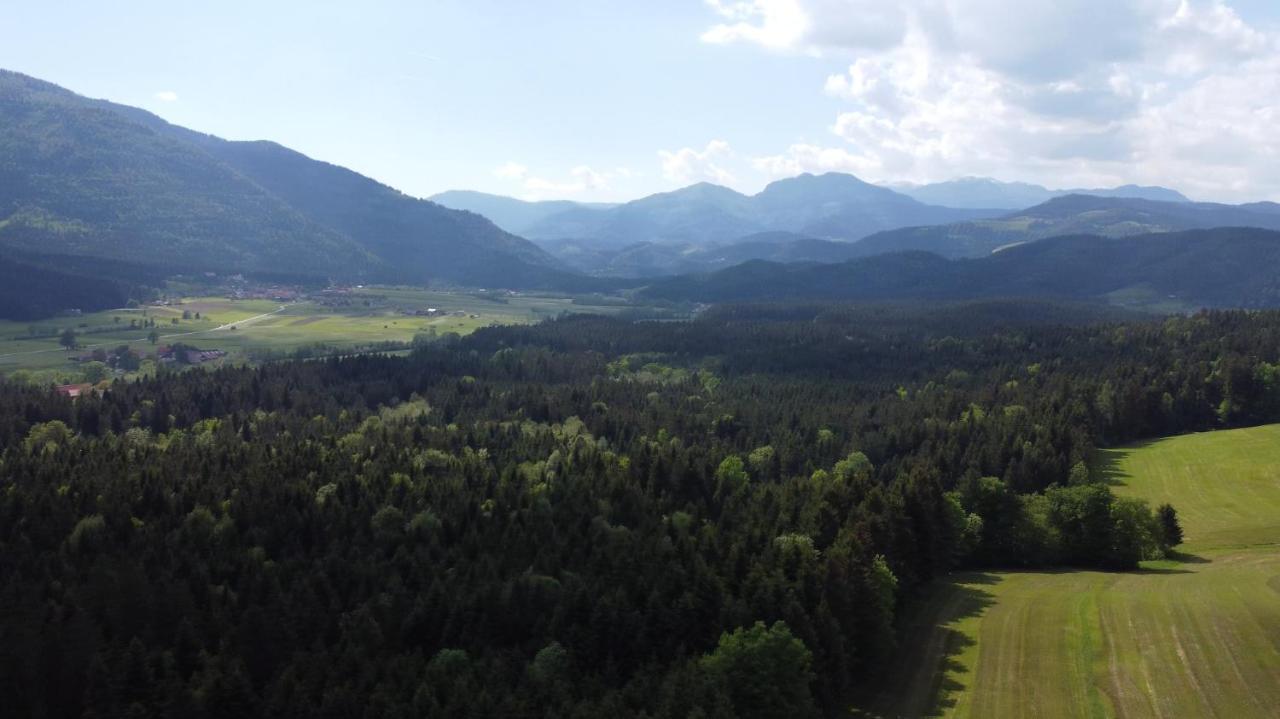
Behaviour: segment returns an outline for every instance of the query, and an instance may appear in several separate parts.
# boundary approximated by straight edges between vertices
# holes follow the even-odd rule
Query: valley
[[[13,3],[0,53],[0,719],[1277,719],[1280,715],[1280,161],[1280,5],[1273,0],[932,1],[686,0],[676,3],[315,3]]]
[[[415,342],[433,342],[450,335],[463,336],[479,328],[496,324],[530,323],[571,313],[653,312],[662,317],[665,310],[593,296],[572,297],[561,295],[480,290],[450,291],[398,286],[369,286],[321,292],[286,289],[276,299],[201,295],[175,295],[159,303],[21,322],[0,320],[0,372],[38,382],[69,384],[84,381],[84,366],[96,350],[115,350],[126,346],[140,357],[139,367],[105,375],[129,379],[155,375],[157,349],[176,344],[221,351],[226,355],[204,365],[213,367],[295,357],[312,357],[370,351],[391,352],[406,350]],[[59,342],[66,329],[76,333],[77,348],[69,350]]]

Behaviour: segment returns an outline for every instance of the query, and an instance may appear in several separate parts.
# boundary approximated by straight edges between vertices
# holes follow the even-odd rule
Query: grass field
[[[1179,561],[1146,562],[1141,571],[1128,573],[1082,571],[965,573],[953,578],[913,612],[907,625],[901,662],[888,675],[893,678],[872,701],[874,717],[1223,717],[1233,719],[1280,717],[1280,425],[1169,438],[1129,448],[1099,452],[1095,464],[1118,493],[1176,505],[1187,537]]]
[[[68,327],[76,330],[83,348],[129,346],[148,352],[153,349],[147,339],[150,328],[130,328],[130,320],[155,319],[161,344],[180,342],[206,349],[221,349],[230,353],[226,361],[241,362],[261,353],[284,354],[304,347],[353,348],[381,342],[408,342],[420,333],[467,333],[492,324],[529,323],[571,312],[612,314],[623,310],[624,305],[576,303],[570,298],[535,295],[502,295],[477,292],[444,292],[417,288],[369,287],[342,298],[345,304],[334,306],[315,301],[283,303],[269,300],[193,296],[169,305],[114,310],[31,322],[0,321],[0,371],[29,370],[50,381],[75,381],[78,369],[58,343],[58,333]],[[412,313],[430,308],[439,311],[434,316],[417,316]]]

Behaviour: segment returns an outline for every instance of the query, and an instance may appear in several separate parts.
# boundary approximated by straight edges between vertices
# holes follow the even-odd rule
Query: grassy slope
[[[1040,717],[1275,717],[1280,702],[1280,546],[1280,425],[1169,438],[1130,448],[1101,452],[1096,461],[1118,492],[1178,506],[1186,536],[1182,560],[1147,563],[1139,573],[1112,573],[1081,571],[967,573],[956,577],[911,616],[902,657],[880,697],[872,698],[873,716]]]

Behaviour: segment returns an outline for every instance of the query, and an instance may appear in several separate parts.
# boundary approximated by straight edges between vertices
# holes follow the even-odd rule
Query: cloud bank
[[[1249,25],[1224,0],[899,0],[890,4],[876,0],[707,0],[716,20],[701,36],[712,44],[751,44],[775,53],[803,53],[831,61],[833,70],[816,91],[838,100],[842,107],[830,125],[828,142],[795,144],[750,162],[756,170],[777,177],[803,171],[846,171],[879,181],[934,181],[968,174],[1035,181],[1052,186],[1139,183],[1174,185],[1197,197],[1232,200],[1280,197],[1280,33]],[[691,148],[661,156],[667,178],[707,176],[708,160]],[[723,166],[712,171],[732,177]]]

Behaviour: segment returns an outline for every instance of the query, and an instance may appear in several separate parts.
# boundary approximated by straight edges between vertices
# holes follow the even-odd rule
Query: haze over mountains
[[[245,272],[293,279],[447,284],[584,292],[636,287],[663,276],[716,274],[655,283],[652,296],[692,299],[790,296],[792,284],[843,297],[976,295],[1049,292],[1037,284],[1000,279],[999,271],[1021,278],[1042,276],[1020,262],[1047,257],[1078,270],[1081,278],[1111,277],[1113,285],[1088,284],[1090,297],[1146,283],[1155,292],[1183,296],[1171,277],[1196,288],[1189,272],[1152,276],[1164,251],[1173,265],[1214,273],[1231,262],[1243,272],[1239,291],[1202,287],[1189,295],[1207,303],[1270,303],[1278,298],[1259,273],[1276,266],[1267,248],[1277,237],[1250,231],[1171,235],[1161,244],[1158,234],[1229,226],[1280,230],[1280,204],[1265,202],[1235,205],[1192,202],[1168,188],[1126,187],[1057,196],[1019,211],[929,204],[918,198],[961,205],[1002,204],[1057,193],[1038,186],[971,179],[908,189],[915,197],[844,174],[804,175],[774,182],[753,196],[706,182],[616,205],[524,201],[472,192],[444,192],[432,201],[413,198],[343,167],[317,161],[276,143],[229,141],[176,126],[139,109],[86,98],[24,75],[0,71],[0,268],[14,286],[94,281],[102,301],[118,302],[132,286],[182,272]],[[1135,243],[1055,241],[1053,254],[1037,254],[1019,245],[1075,235],[1143,236]],[[23,300],[26,291],[11,290],[12,317],[57,310],[50,302]],[[952,265],[944,259],[992,257],[987,264]],[[860,288],[850,291],[832,285],[839,278]]]
[[[890,198],[900,207],[902,195],[923,204],[951,210],[977,210],[976,215],[995,215],[1000,210],[1025,209],[1065,195],[1079,194],[1106,197],[1143,199],[1166,202],[1191,202],[1181,192],[1163,187],[1128,185],[1111,188],[1052,190],[1035,184],[972,177],[923,185],[891,184],[879,187],[895,194],[867,193],[883,201]],[[531,201],[469,190],[451,190],[431,196],[431,200],[447,207],[481,213],[507,231],[537,240],[545,239],[558,240],[569,236],[565,227],[582,234],[608,218],[579,210],[609,210],[635,203],[648,207],[664,206],[648,197],[622,204],[582,203],[565,200]],[[847,187],[862,192],[864,183],[845,173],[828,173],[818,178],[808,174],[770,184],[776,193],[790,185],[811,190],[815,185],[830,187],[838,195],[826,210],[831,213],[851,200],[841,192]],[[909,224],[929,224],[930,215],[916,216]],[[803,233],[807,228],[789,226],[770,229]],[[652,196],[667,198],[693,188]],[[659,240],[657,236],[645,236],[640,241]],[[869,198],[863,196],[864,207]]]
[[[586,273],[619,277],[645,277],[713,271],[753,259],[783,262],[832,262],[893,252],[921,250],[952,258],[983,256],[1004,247],[1060,235],[1093,234],[1111,237],[1228,226],[1280,229],[1280,204],[1264,202],[1236,205],[1191,202],[1175,190],[1131,186],[1058,196],[1019,211],[956,209],[922,204],[901,194],[837,173],[819,176],[805,175],[773,183],[757,196],[746,196],[716,185],[702,184],[645,198],[603,210],[557,203],[529,203],[487,195],[485,202],[499,208],[525,207],[531,220],[525,233],[573,269]],[[973,218],[946,224],[931,219],[967,213]],[[857,232],[878,225],[900,225],[862,237]],[[750,232],[760,225],[789,228]],[[1155,200],[1127,194],[1172,198]],[[556,239],[546,235],[579,235]]]
[[[1129,186],[1075,191],[1055,191],[1036,185],[972,178],[902,189],[877,186],[844,173],[806,174],[772,183],[759,193],[751,196],[707,182],[617,205],[590,205],[561,201],[532,202],[478,192],[452,191],[433,196],[433,202],[484,214],[508,231],[530,238],[574,270],[590,274],[619,277],[646,277],[717,270],[749,259],[828,262],[905,249],[932,249],[951,257],[985,253],[1005,244],[1070,232],[1100,231],[1104,234],[1124,234],[1215,226],[1213,220],[1146,221],[1121,229],[1118,222],[1087,219],[1072,222],[1067,216],[1069,204],[1044,209],[1054,219],[1029,223],[1025,218],[1007,218],[1009,208],[1029,208],[1075,192],[1092,197],[1190,203],[1181,193],[1166,188]],[[905,228],[949,226],[955,229],[938,241],[913,240]],[[999,239],[993,244],[985,239],[963,244],[970,234]],[[1202,214],[1198,209],[1180,213],[1189,216]],[[905,235],[880,236],[898,230]],[[1163,215],[1157,208],[1147,214]]]
[[[991,216],[998,211],[948,208],[926,205],[900,193],[862,181],[850,174],[830,173],[818,176],[806,174],[772,183],[756,195],[747,195],[712,183],[701,183],[669,192],[656,194],[612,207],[576,206],[561,210],[542,203],[530,206],[545,215],[526,211],[520,233],[544,244],[562,245],[569,241],[596,246],[622,247],[641,242],[704,244],[732,241],[755,233],[781,231],[841,240],[855,240],[881,230],[916,224],[934,224]],[[512,200],[499,212],[510,217],[520,201]],[[441,202],[459,202],[452,192],[434,197]]]
[[[999,217],[952,224],[898,229],[870,236],[857,243],[863,255],[914,250],[933,252],[945,257],[981,257],[1008,246],[1064,235],[1092,234],[1109,237],[1220,227],[1253,227],[1280,230],[1280,204],[1268,202],[1233,205],[1212,203],[1166,202],[1129,198],[1070,195],[1050,200],[1040,205]]]
[[[1163,187],[1128,185],[1111,188],[1051,190],[1040,185],[1021,182],[1003,182],[989,178],[967,177],[949,181],[919,185],[908,184],[890,185],[895,189],[924,203],[961,208],[976,208],[1021,209],[1046,202],[1054,198],[1076,194],[1143,199],[1168,202],[1189,202],[1188,198],[1178,191]]]

